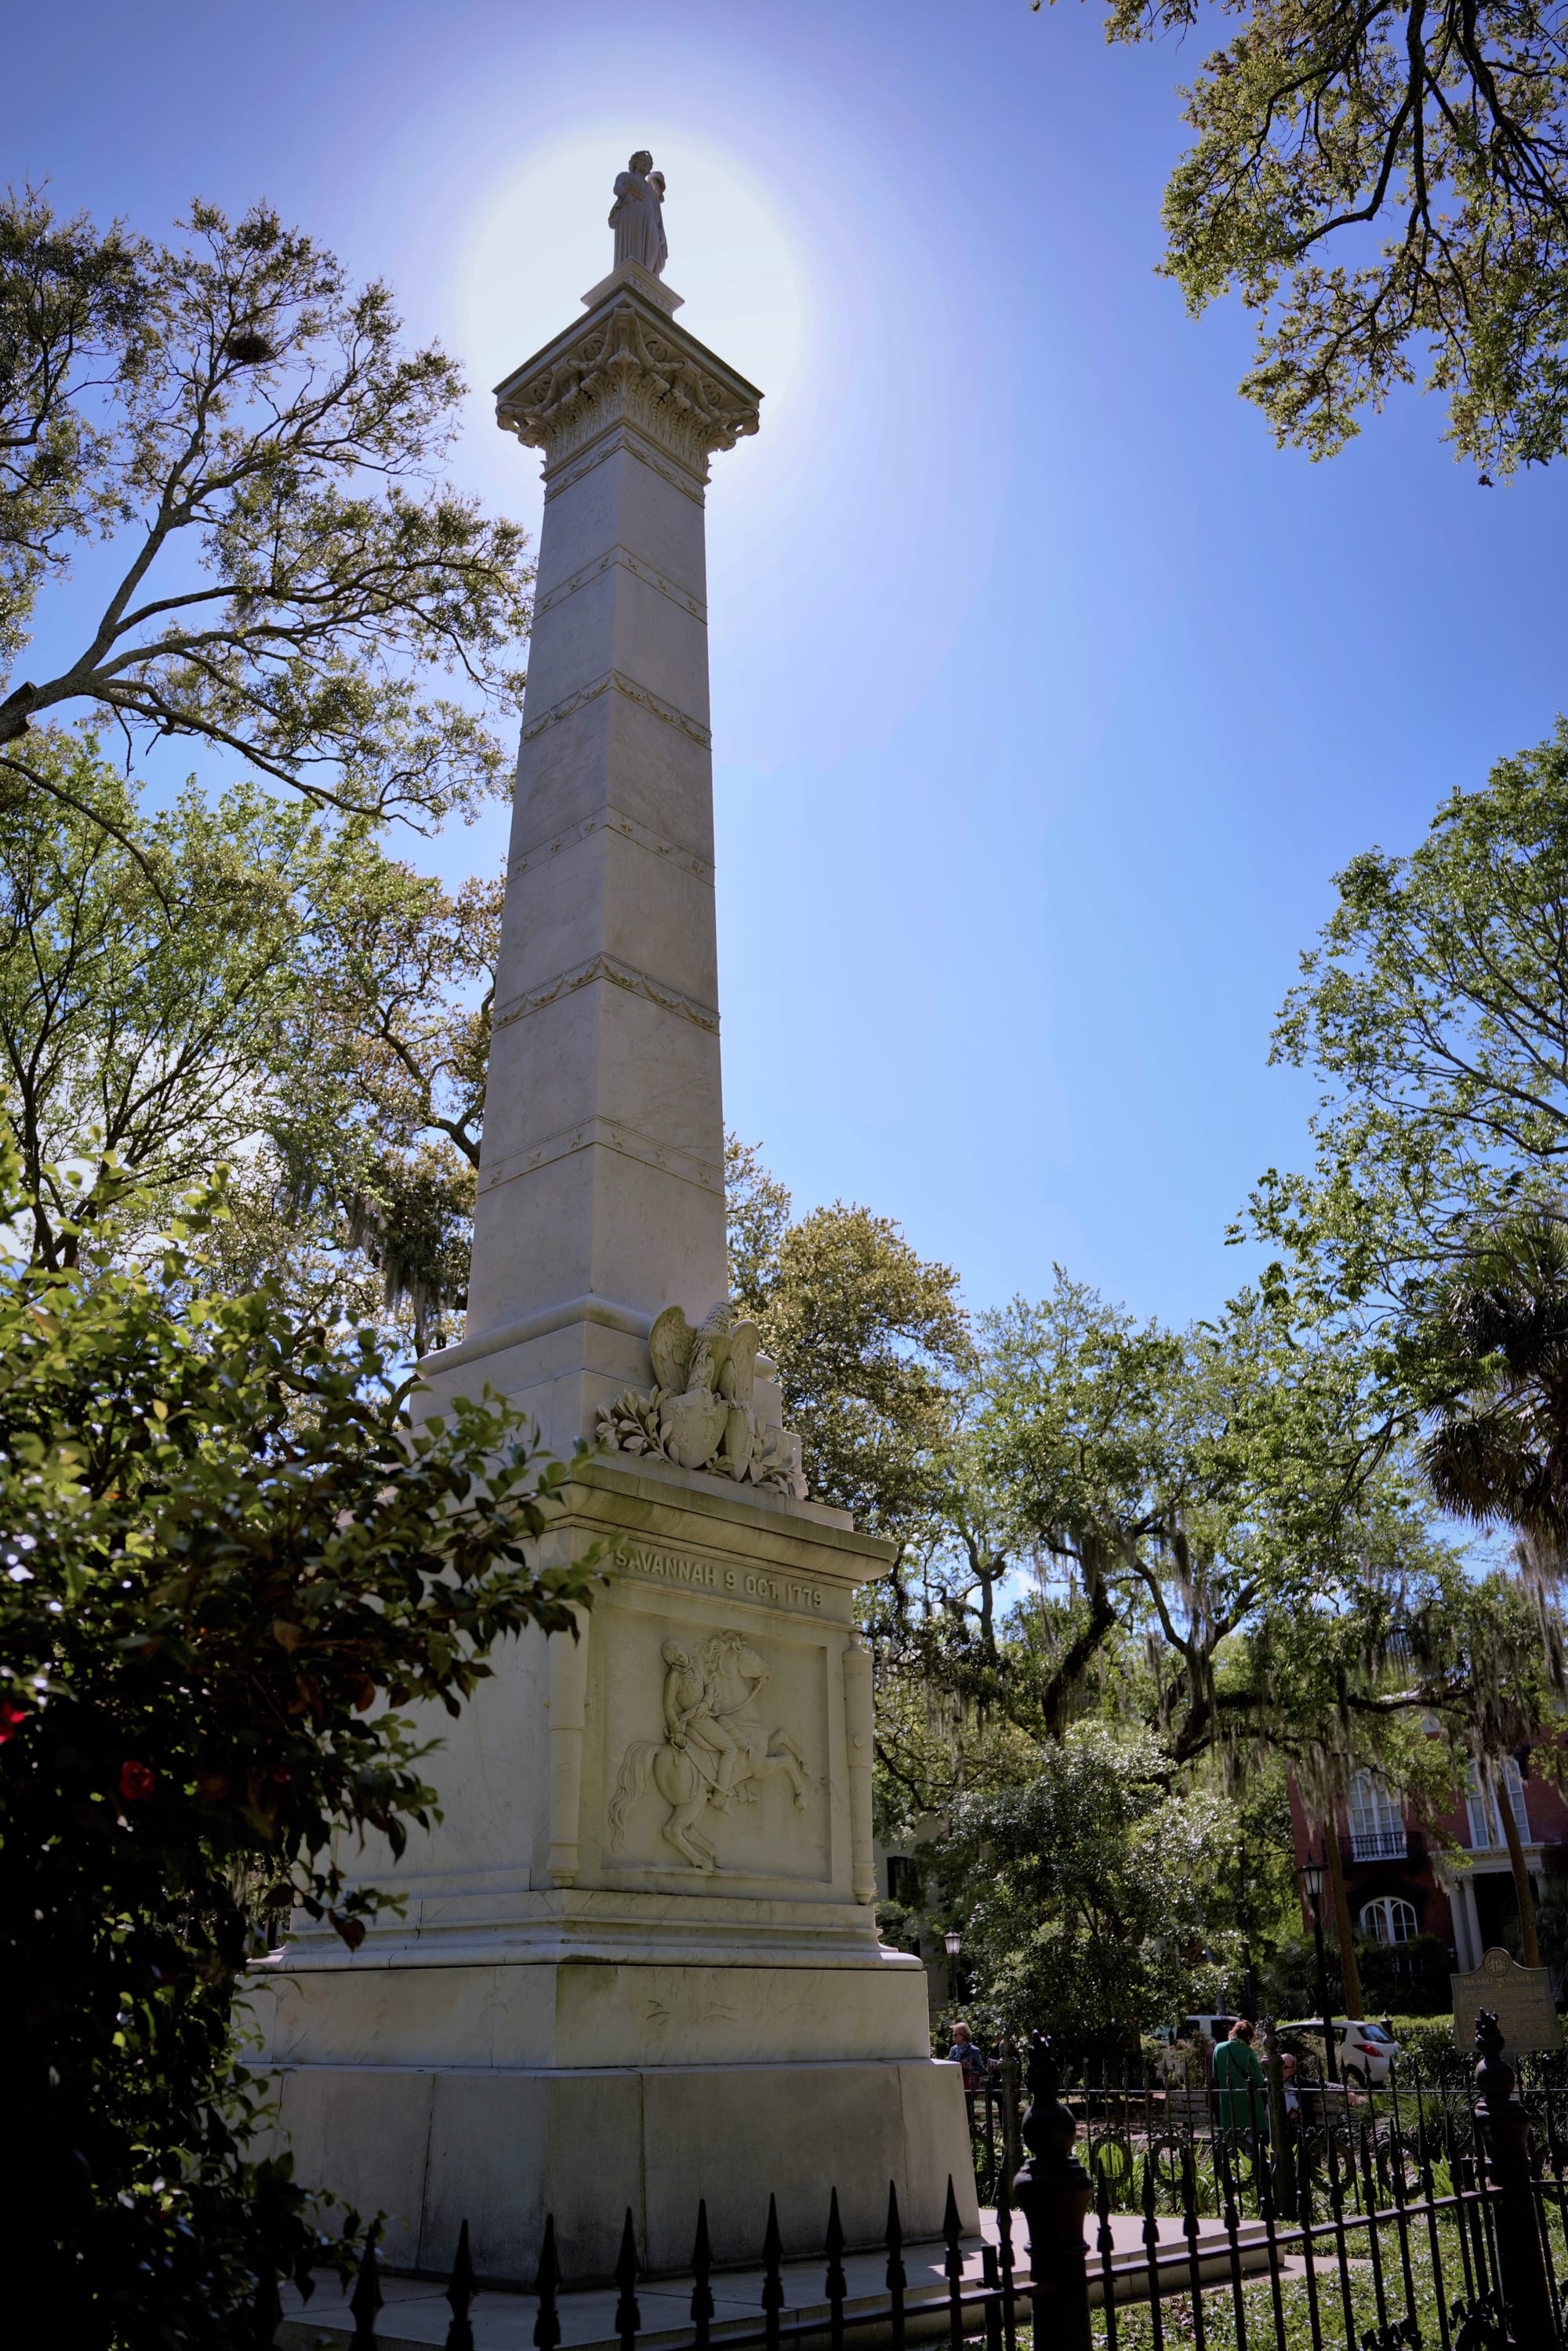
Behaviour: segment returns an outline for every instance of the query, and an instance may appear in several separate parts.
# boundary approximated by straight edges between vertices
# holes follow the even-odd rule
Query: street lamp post
[[[1319,2004],[1325,2030],[1325,2070],[1327,2081],[1337,2083],[1338,2074],[1334,2032],[1330,2004],[1325,1948],[1322,1913],[1322,1899],[1327,1872],[1325,1863],[1309,1860],[1300,1867],[1300,1879],[1311,1907],[1314,1936]]]
[[[957,1990],[956,1964],[961,1947],[961,1931],[955,1928],[950,1928],[946,1931],[944,1940],[948,1965],[949,2001],[956,2003],[958,1996]]]

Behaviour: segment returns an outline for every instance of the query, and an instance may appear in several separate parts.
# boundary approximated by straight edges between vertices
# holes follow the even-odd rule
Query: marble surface
[[[871,1696],[866,1656],[854,1627],[855,1590],[885,1572],[892,1546],[854,1531],[842,1515],[720,1479],[613,1460],[584,1464],[540,1552],[547,1566],[606,1540],[621,1544],[575,1639],[530,1632],[495,1653],[492,1675],[455,1721],[438,1712],[429,1721],[437,1747],[424,1768],[438,1790],[443,1819],[429,1834],[415,1831],[399,1862],[370,1838],[363,1848],[363,1877],[402,1896],[403,1914],[377,1928],[351,1962],[331,1930],[298,1919],[287,1969],[366,1972],[392,1955],[507,1961],[594,1956],[646,1932],[663,1958],[765,1961],[784,1952],[796,1962],[895,1964],[878,1958],[871,1906]],[[675,1806],[653,1761],[618,1824],[611,1813],[632,1750],[664,1742],[664,1646],[674,1641],[697,1653],[731,1635],[762,1677],[737,1718],[757,1753],[726,1808],[708,1807],[702,1825],[717,1866],[699,1868],[671,1833]],[[598,1944],[581,1941],[556,1897],[567,1892],[601,1895]]]
[[[753,2252],[774,2192],[788,2252],[806,2253],[818,2243],[828,2194],[836,2186],[850,2241],[875,2242],[883,2229],[890,2179],[912,2237],[936,2231],[952,2176],[964,2224],[974,2227],[977,2210],[957,2068],[915,2059],[523,2070],[312,2064],[281,2069],[275,2077],[281,2124],[302,2179],[329,2185],[340,2202],[387,2216],[384,2246],[393,2265],[444,2270],[465,2218],[479,2273],[510,2279],[531,2276],[547,2215],[554,2215],[564,2273],[587,2282],[612,2275],[624,2212],[631,2209],[650,2270],[676,2271],[687,2257],[698,2199],[706,2199],[715,2259],[735,2263]]]
[[[482,1376],[525,1406],[558,1451],[592,1436],[595,1413],[625,1386],[648,1384],[646,1332],[671,1299],[699,1317],[727,1290],[709,705],[704,492],[710,455],[756,427],[760,395],[674,322],[635,269],[619,268],[603,283],[589,313],[498,388],[497,421],[543,452],[546,495],[502,935],[465,1342],[425,1367],[438,1392],[460,1392]]]
[[[925,2053],[929,2011],[922,1968],[716,1965],[711,1962],[602,1964],[576,1959],[481,1966],[405,1967],[280,1973],[269,1993],[265,2054],[269,2064],[533,2067],[776,2064],[817,2059],[904,2059]]]
[[[621,1454],[580,1465],[538,1552],[546,1569],[612,1543],[614,1561],[569,1635],[506,1643],[460,1719],[428,1718],[440,1818],[397,1859],[368,1839],[357,1870],[405,1905],[353,1954],[309,1925],[247,1987],[300,2176],[365,2210],[385,2210],[393,2261],[444,2263],[465,2217],[483,2271],[526,2274],[550,2211],[569,2271],[586,2279],[612,2268],[623,2210],[633,2208],[653,2267],[678,2268],[703,2195],[720,2260],[750,2253],[771,2187],[801,2216],[838,2180],[851,2234],[877,2234],[893,2178],[913,2230],[938,2225],[949,2171],[971,2219],[975,2187],[956,2069],[932,2062],[919,1963],[878,1948],[872,1902],[870,1661],[856,1630],[856,1589],[887,1572],[894,1550],[809,1499]],[[757,429],[760,394],[674,321],[657,279],[626,263],[593,291],[580,318],[497,388],[497,422],[544,455],[545,503],[508,864],[465,1338],[423,1364],[424,1413],[488,1385],[528,1414],[548,1448],[568,1457],[618,1394],[650,1387],[653,1320],[673,1303],[697,1322],[727,1290],[704,500],[710,457]],[[693,1691],[672,1703],[672,1658]]]

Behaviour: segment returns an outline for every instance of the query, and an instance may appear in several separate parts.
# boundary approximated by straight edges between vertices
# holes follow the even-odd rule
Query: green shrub
[[[283,2160],[252,2158],[257,2089],[235,2059],[230,2005],[263,1912],[299,1901],[355,1947],[382,1897],[345,1886],[334,1844],[342,1830],[376,1829],[397,1853],[433,1806],[420,1767],[430,1742],[402,1708],[435,1700],[455,1715],[488,1671],[484,1653],[528,1623],[570,1629],[588,1572],[538,1573],[528,1556],[565,1470],[531,1461],[505,1410],[474,1408],[411,1431],[401,1385],[370,1343],[297,1328],[276,1296],[206,1297],[188,1232],[176,1232],[142,1264],[49,1272],[25,1262],[0,1263],[0,2048],[16,2173],[6,2214],[20,2259],[6,2289],[16,2338],[137,2351],[270,2341],[274,2271],[303,2277],[324,2251],[346,2257]],[[0,1219],[30,1230],[10,1146],[0,1138]]]

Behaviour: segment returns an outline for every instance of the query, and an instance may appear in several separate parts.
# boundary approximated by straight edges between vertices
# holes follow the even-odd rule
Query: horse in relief
[[[664,1739],[632,1742],[627,1748],[608,1811],[612,1849],[621,1849],[632,1810],[653,1778],[654,1788],[670,1809],[662,1834],[686,1864],[708,1874],[723,1866],[700,1824],[707,1809],[728,1812],[735,1802],[756,1802],[758,1783],[783,1773],[789,1782],[795,1809],[803,1811],[811,1780],[800,1748],[785,1729],[767,1730],[754,1708],[758,1696],[771,1674],[742,1635],[728,1629],[713,1635],[697,1649],[672,1638],[663,1646]]]

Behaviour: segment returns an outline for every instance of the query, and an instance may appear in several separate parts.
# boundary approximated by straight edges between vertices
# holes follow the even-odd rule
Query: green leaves
[[[494,1644],[530,1625],[572,1636],[595,1565],[538,1570],[532,1556],[567,1470],[531,1458],[503,1405],[461,1406],[414,1429],[375,1343],[298,1328],[277,1292],[213,1297],[192,1243],[173,1238],[137,1261],[82,1270],[12,1262],[0,1280],[0,2000],[14,2114],[33,2156],[28,2231],[72,2341],[228,2343],[266,2262],[294,2270],[319,2252],[319,2222],[284,2172],[248,2160],[243,2079],[230,2074],[230,2000],[264,1916],[298,1901],[354,1945],[384,1897],[344,1877],[341,1833],[376,1829],[396,1854],[434,1802],[423,1771],[433,1704],[455,1714],[486,1677]],[[30,1213],[8,1145],[0,1170],[12,1223]]]
[[[1275,1055],[1317,1074],[1322,1091],[1315,1170],[1309,1177],[1267,1177],[1252,1205],[1260,1228],[1315,1272],[1324,1311],[1367,1303],[1422,1312],[1424,1270],[1465,1254],[1474,1226],[1526,1201],[1552,1202],[1568,1156],[1568,726],[1560,721],[1554,737],[1495,766],[1483,790],[1452,795],[1437,812],[1426,840],[1406,861],[1368,852],[1337,878],[1341,902],[1280,1018]]]
[[[417,1349],[464,1293],[499,892],[485,883],[452,897],[382,853],[375,830],[392,812],[426,825],[504,789],[507,763],[491,723],[517,702],[531,574],[521,533],[440,481],[465,387],[444,353],[405,349],[386,287],[351,288],[337,263],[261,206],[235,222],[199,204],[173,247],[56,221],[31,193],[0,202],[0,661],[21,651],[37,598],[83,543],[110,541],[103,602],[57,670],[0,689],[0,2044],[27,2170],[14,2212],[54,2330],[84,2346],[269,2339],[272,2277],[344,2255],[282,2160],[251,2160],[260,2092],[232,2057],[232,1995],[265,1919],[298,1900],[355,1949],[381,1896],[343,1880],[337,1845],[373,1828],[395,1856],[431,1812],[430,1727],[473,1697],[496,1642],[529,1625],[572,1635],[592,1573],[532,1563],[565,1469],[531,1459],[500,1405],[410,1427],[405,1392],[368,1324],[407,1303]],[[150,819],[68,715],[111,714],[131,746],[186,735],[262,778]],[[181,1219],[178,1196],[221,1162],[230,1168]]]
[[[466,388],[455,365],[434,347],[407,352],[387,288],[350,289],[337,261],[260,205],[234,224],[210,205],[193,206],[186,245],[162,248],[97,233],[82,219],[61,230],[36,196],[0,203],[0,654],[17,651],[40,583],[62,569],[72,544],[101,530],[115,541],[119,569],[99,617],[65,666],[0,700],[0,767],[34,793],[57,793],[58,782],[26,748],[30,722],[47,712],[110,714],[134,741],[180,734],[206,741],[319,806],[433,823],[504,790],[508,762],[487,721],[517,704],[516,647],[528,628],[531,576],[522,532],[438,480]]]
[[[137,329],[143,307],[144,247],[117,228],[100,235],[84,216],[57,223],[37,191],[26,189],[0,206],[0,661],[9,662],[25,641],[25,626],[41,583],[65,570],[71,542],[91,534],[105,511],[99,468],[106,453],[105,434],[89,397],[94,378]]]
[[[1245,1291],[1211,1320],[1180,1333],[1141,1322],[1059,1270],[1051,1293],[979,1319],[980,1358],[940,1490],[874,1616],[884,1813],[905,1826],[967,1791],[1015,1782],[1085,1719],[1139,1728],[1159,1741],[1167,1777],[1221,1770],[1238,1782],[1276,1753],[1303,1761],[1396,1722],[1408,1697],[1409,1655],[1398,1644],[1448,1570],[1409,1446],[1409,1400],[1375,1375],[1353,1332],[1298,1329],[1271,1301]],[[1390,1677],[1405,1677],[1406,1697],[1383,1705]]]
[[[730,1258],[737,1301],[759,1323],[765,1347],[779,1367],[788,1422],[800,1431],[810,1490],[854,1514],[875,1532],[904,1534],[930,1498],[939,1451],[953,1429],[959,1381],[973,1361],[973,1347],[953,1268],[919,1259],[892,1219],[839,1202],[790,1222],[789,1195],[761,1166],[756,1152],[728,1138],[726,1169],[731,1189]]]
[[[317,1317],[391,1320],[421,1353],[464,1299],[489,1033],[489,996],[499,928],[500,881],[474,881],[455,893],[385,855],[367,823],[331,827],[311,811],[242,785],[210,805],[192,786],[166,813],[152,820],[89,739],[45,727],[30,736],[32,759],[78,806],[62,816],[56,799],[0,802],[0,1105],[9,1112],[24,1155],[36,1253],[47,1264],[130,1245],[135,1218],[162,1220],[185,1187],[219,1163],[231,1167],[225,1221],[206,1240],[221,1283],[244,1290],[272,1275]]]
[[[1568,444],[1568,54],[1560,9],[1529,1],[1472,6],[1465,0],[1390,0],[1364,8],[1343,0],[1227,0],[1239,30],[1209,56],[1183,100],[1195,140],[1166,188],[1166,261],[1194,311],[1228,289],[1260,315],[1257,363],[1241,386],[1269,417],[1279,441],[1329,456],[1359,430],[1359,413],[1416,378],[1417,354],[1429,354],[1428,387],[1449,393],[1449,434],[1464,455],[1503,471],[1558,456]],[[1197,23],[1192,0],[1111,0],[1108,38],[1132,42]]]
[[[942,1865],[964,1873],[967,1954],[981,1976],[982,1998],[1015,2035],[1048,2029],[1071,2053],[1112,2040],[1135,2046],[1138,2032],[1189,2003],[1196,1953],[1207,1945],[1217,1965],[1227,1956],[1228,1939],[1214,1928],[1216,1882],[1232,1863],[1236,1824],[1228,1803],[1208,1790],[1171,1793],[1169,1759],[1149,1735],[1085,1723],[1040,1756],[1035,1774],[1021,1784],[962,1807]]]

